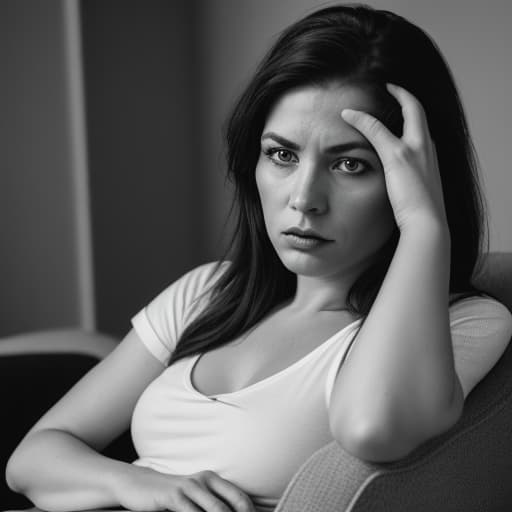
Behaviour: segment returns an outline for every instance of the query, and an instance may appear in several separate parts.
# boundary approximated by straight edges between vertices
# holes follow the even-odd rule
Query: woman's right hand
[[[254,512],[255,508],[249,496],[228,480],[222,478],[215,472],[208,470],[183,476],[166,474],[147,468],[131,466],[132,470],[119,488],[116,496],[121,506],[131,511],[146,512],[152,512],[165,510],[176,512]]]

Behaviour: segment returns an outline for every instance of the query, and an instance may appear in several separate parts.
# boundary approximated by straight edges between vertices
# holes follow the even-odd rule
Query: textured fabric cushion
[[[461,418],[449,431],[426,442],[404,459],[389,463],[375,464],[362,461],[345,452],[337,443],[333,442],[317,451],[297,472],[285,491],[274,512],[412,512],[505,512],[512,509],[512,410],[512,342],[498,362],[467,397]],[[483,271],[475,280],[476,284],[512,309],[512,253],[491,253],[487,258]]]
[[[444,434],[426,442],[404,459],[391,463],[373,464],[362,461],[345,452],[335,441],[315,453],[298,471],[288,486],[275,512],[308,512],[413,511],[467,512],[512,510],[512,487],[504,485],[512,470],[512,381],[510,369],[512,365],[512,343],[498,363],[467,398],[463,415],[457,424]]]

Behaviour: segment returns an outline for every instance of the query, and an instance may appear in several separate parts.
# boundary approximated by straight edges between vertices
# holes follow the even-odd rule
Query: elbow
[[[408,411],[401,415],[387,415],[386,420],[373,418],[371,421],[367,418],[360,419],[360,415],[351,415],[346,408],[342,420],[337,416],[338,420],[331,416],[330,427],[332,436],[345,451],[359,459],[369,462],[393,462],[404,458],[426,441],[447,431],[459,421],[463,411],[464,399],[462,390],[459,385],[450,404],[436,407],[437,409]],[[352,421],[347,420],[352,417]]]
[[[55,510],[52,503],[41,500],[39,495],[34,494],[33,487],[27,477],[27,472],[24,468],[23,459],[23,454],[19,454],[17,449],[8,460],[5,471],[5,480],[9,488],[14,492],[25,496],[35,505],[37,509],[48,510],[48,511]]]
[[[451,428],[457,421],[462,410],[458,407],[447,412],[443,415],[437,416],[437,420],[427,427],[428,421],[420,422],[423,428],[416,422],[400,428],[393,428],[384,424],[377,426],[363,423],[359,428],[334,428],[331,424],[331,433],[340,446],[348,453],[361,460],[373,463],[393,462],[404,458],[426,441],[439,435]]]
[[[34,472],[35,458],[26,445],[26,438],[18,446],[10,456],[5,467],[5,481],[7,485],[13,492],[21,494],[29,498],[35,505],[40,506],[34,500],[32,494],[33,485],[32,476]]]
[[[416,448],[420,443],[414,442],[408,437],[400,436],[395,434],[389,429],[362,426],[358,429],[353,429],[348,432],[344,429],[336,429],[331,426],[331,432],[334,438],[341,447],[349,454],[365,462],[376,463],[392,462],[404,458]]]

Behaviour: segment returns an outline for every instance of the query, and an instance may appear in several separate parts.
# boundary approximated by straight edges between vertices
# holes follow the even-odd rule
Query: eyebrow
[[[325,150],[326,153],[337,153],[354,149],[360,149],[372,151],[374,153],[376,152],[372,145],[364,140],[359,141],[353,141],[345,143],[334,145],[327,148]],[[293,150],[299,150],[301,149],[299,145],[279,135],[274,132],[267,132],[262,135],[261,140],[262,142],[267,139],[271,139],[280,144],[289,148]]]

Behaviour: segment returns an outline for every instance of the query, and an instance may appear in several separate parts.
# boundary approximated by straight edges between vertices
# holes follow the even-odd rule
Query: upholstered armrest
[[[108,335],[93,331],[88,331],[77,328],[61,328],[59,329],[43,330],[31,332],[26,332],[6,337],[0,338],[0,356],[37,354],[35,353],[48,354],[67,353],[71,354],[75,353],[86,354],[101,360],[113,350],[120,341]]]
[[[357,494],[365,482],[378,471],[378,466],[364,462],[350,455],[341,448],[336,441],[334,441],[315,452],[299,469],[287,487],[275,511],[276,512],[306,511],[311,512],[327,512],[334,511],[339,512],[347,510],[351,501]]]
[[[512,510],[512,389],[512,342],[496,365],[466,398],[462,417],[449,431],[423,444],[404,459],[392,463],[374,464],[364,462],[348,454],[334,441],[314,453],[296,473],[284,493],[274,512],[362,512],[407,511],[422,512],[499,511]],[[477,287],[489,292],[502,302],[512,311],[512,253],[497,252],[486,254],[481,268],[473,280]]]
[[[462,418],[448,432],[426,442],[404,459],[389,463],[374,464],[362,461],[348,454],[334,441],[314,453],[296,473],[284,493],[274,512],[382,512],[386,511],[443,512],[512,510],[512,490],[510,475],[512,464],[512,380],[509,375],[512,364],[512,344],[509,345],[504,354],[492,370],[467,397]]]

